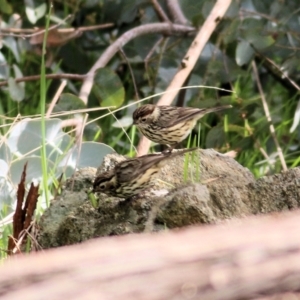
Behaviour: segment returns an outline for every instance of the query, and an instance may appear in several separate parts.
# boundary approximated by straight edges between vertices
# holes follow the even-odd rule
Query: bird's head
[[[133,124],[139,127],[147,127],[150,123],[154,122],[158,119],[160,114],[160,110],[159,107],[156,106],[151,104],[146,104],[136,109],[133,114]]]
[[[93,192],[99,192],[104,193],[108,195],[113,195],[113,191],[115,190],[116,186],[116,180],[114,172],[110,171],[107,171],[97,176],[93,184]]]

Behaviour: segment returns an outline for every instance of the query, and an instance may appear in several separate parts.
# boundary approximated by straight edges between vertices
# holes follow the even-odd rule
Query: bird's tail
[[[205,110],[205,114],[213,112],[215,112],[227,109],[232,108],[232,105],[224,105],[222,106],[214,107],[205,109],[204,112]]]

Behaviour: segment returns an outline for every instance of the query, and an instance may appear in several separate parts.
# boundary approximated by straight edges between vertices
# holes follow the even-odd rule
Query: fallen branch
[[[0,299],[44,299],[46,294],[52,299],[64,299],[67,294],[68,299],[205,299],[233,300],[238,299],[252,299],[263,295],[265,300],[272,296],[288,292],[300,292],[300,247],[299,228],[300,212],[296,212],[262,217],[254,217],[227,225],[196,227],[174,232],[165,232],[158,234],[144,234],[102,238],[79,245],[57,249],[8,261],[1,268],[1,273],[6,275],[0,277]]]

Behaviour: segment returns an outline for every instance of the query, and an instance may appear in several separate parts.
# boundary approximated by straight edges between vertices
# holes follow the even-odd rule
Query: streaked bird
[[[101,192],[111,196],[128,199],[151,187],[154,183],[154,179],[160,170],[166,163],[166,161],[184,153],[190,152],[199,148],[190,148],[173,152],[154,154],[150,154],[131,159],[128,159],[119,163],[112,169],[97,176],[93,184],[93,192]]]
[[[198,120],[206,114],[212,112],[216,112],[233,107],[231,105],[227,105],[211,108],[201,109],[197,108],[185,107],[161,106],[157,106],[150,104],[146,104],[136,109],[133,114],[133,122],[138,128],[142,134],[152,141],[160,144],[169,145],[169,150],[171,150],[188,136],[196,124]]]

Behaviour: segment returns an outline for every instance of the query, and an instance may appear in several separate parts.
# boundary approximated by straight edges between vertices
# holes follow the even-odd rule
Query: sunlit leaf
[[[121,106],[124,101],[125,95],[125,91],[122,83],[119,77],[113,72],[107,68],[102,68],[97,71],[94,82],[93,90],[95,94],[99,99],[101,107],[109,107],[113,106],[117,108],[117,107]]]
[[[35,24],[38,20],[44,16],[46,12],[47,6],[45,3],[42,3],[42,4],[35,8],[28,6],[26,6],[25,10],[27,17],[30,22],[30,23]]]

